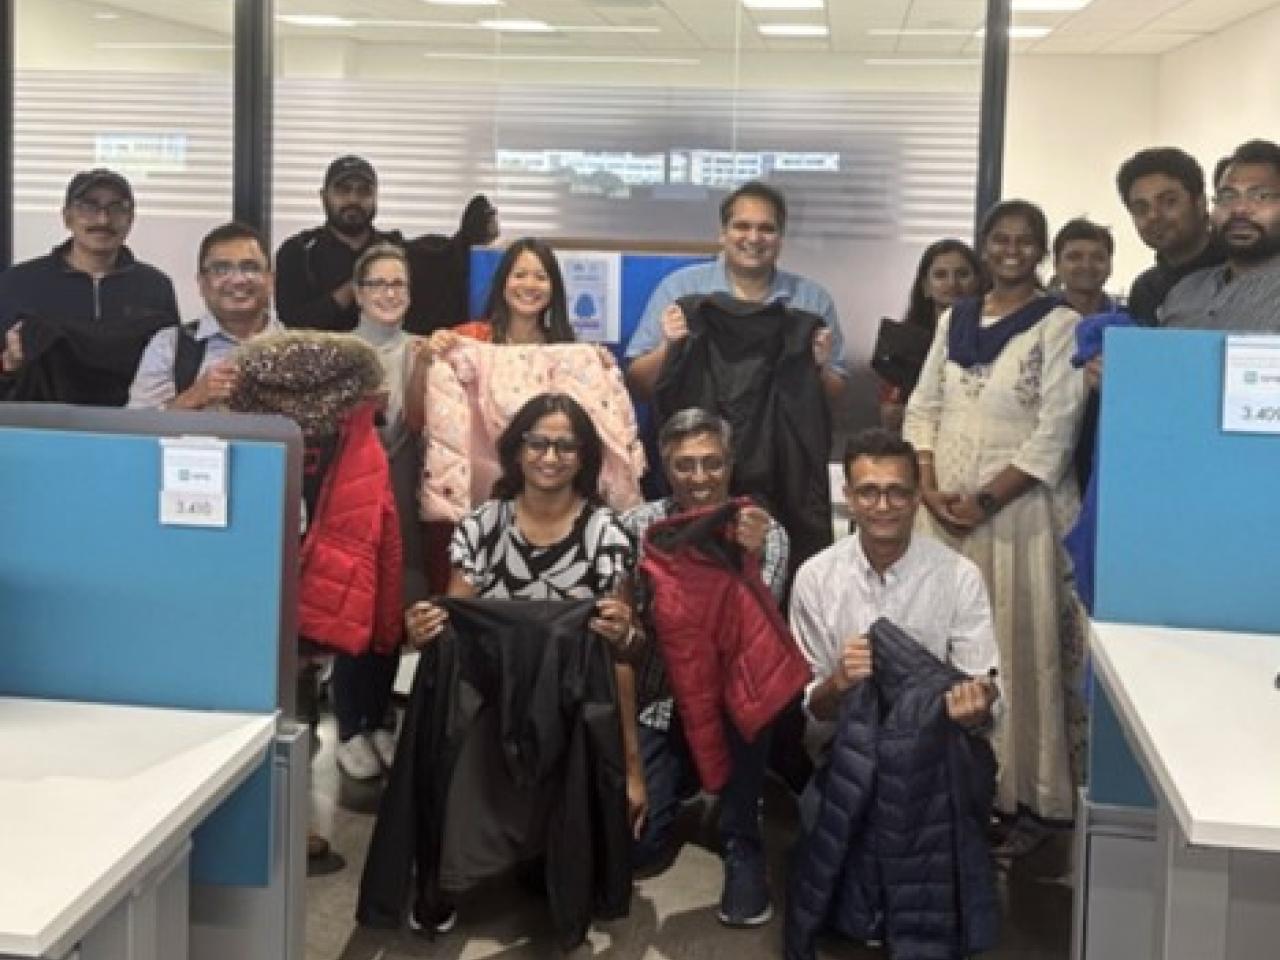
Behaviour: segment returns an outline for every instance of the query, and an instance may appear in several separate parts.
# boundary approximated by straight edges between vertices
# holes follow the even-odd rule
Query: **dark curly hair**
[[[494,499],[511,499],[524,488],[524,478],[520,460],[525,435],[544,417],[557,413],[565,415],[570,422],[574,437],[579,441],[578,470],[573,480],[573,490],[590,502],[599,502],[599,482],[603,461],[603,443],[593,422],[580,404],[566,393],[544,393],[531,398],[516,413],[496,442],[501,474],[494,484],[491,495]]]
[[[1142,150],[1132,156],[1122,164],[1117,174],[1117,186],[1122,203],[1128,208],[1129,194],[1137,179],[1154,174],[1162,174],[1180,182],[1194,200],[1205,196],[1205,178],[1201,166],[1190,154],[1176,147],[1156,147]]]
[[[849,439],[844,450],[842,461],[846,480],[851,479],[853,463],[862,456],[874,459],[904,459],[908,464],[913,485],[918,487],[920,482],[919,467],[915,447],[895,432],[879,427],[874,427],[861,430]]]

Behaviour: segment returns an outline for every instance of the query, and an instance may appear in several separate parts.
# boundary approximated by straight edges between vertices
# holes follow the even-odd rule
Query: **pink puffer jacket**
[[[599,431],[605,448],[599,492],[607,505],[620,512],[642,502],[638,481],[647,464],[637,432],[633,406],[619,369],[594,344],[499,345],[465,341],[448,350],[429,370],[426,406],[426,453],[420,499],[423,519],[458,521],[474,506],[485,501],[500,472],[495,441],[522,405],[535,395],[548,392],[566,393],[581,404]]]

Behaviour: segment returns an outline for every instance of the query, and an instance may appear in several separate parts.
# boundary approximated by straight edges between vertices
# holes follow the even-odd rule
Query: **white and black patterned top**
[[[569,533],[561,541],[547,546],[531,545],[517,527],[514,500],[490,500],[475,509],[458,524],[449,547],[451,565],[460,570],[481,597],[500,599],[549,600],[584,599],[606,595],[631,576],[635,554],[632,540],[614,512],[605,506],[584,504]]]

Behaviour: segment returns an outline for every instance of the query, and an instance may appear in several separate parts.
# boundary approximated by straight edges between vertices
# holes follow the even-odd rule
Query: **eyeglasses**
[[[544,456],[549,450],[554,449],[559,456],[566,457],[575,456],[580,452],[582,444],[576,437],[548,437],[537,433],[527,432],[522,437],[523,444],[528,451],[539,457]]]
[[[264,275],[267,269],[262,263],[252,260],[243,260],[238,262],[224,261],[214,261],[202,267],[202,272],[207,276],[215,280],[225,280],[236,274],[250,280],[260,280]]]
[[[408,288],[408,283],[403,279],[389,280],[377,278],[358,281],[358,287],[377,293],[391,292],[396,293],[404,293]]]
[[[894,484],[881,487],[874,484],[864,484],[853,488],[850,492],[857,505],[864,508],[873,508],[879,505],[882,498],[887,500],[889,506],[896,509],[907,506],[913,499],[916,491],[910,487]]]
[[[1270,204],[1280,201],[1280,190],[1262,187],[1250,187],[1242,191],[1231,188],[1220,189],[1213,197],[1214,206],[1232,206],[1243,201],[1251,206],[1258,206]]]
[[[686,456],[680,456],[673,458],[670,462],[671,471],[680,475],[692,475],[700,468],[703,473],[711,475],[723,472],[727,465],[725,457],[717,455],[707,455],[702,457]]]
[[[133,212],[133,205],[130,201],[121,199],[100,203],[90,198],[80,198],[73,201],[72,206],[77,214],[85,218],[94,218],[103,213],[107,214],[109,218],[114,219],[125,217]]]

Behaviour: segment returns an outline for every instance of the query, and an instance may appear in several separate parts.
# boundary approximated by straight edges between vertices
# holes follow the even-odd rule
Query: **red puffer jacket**
[[[745,739],[751,742],[810,680],[810,671],[761,576],[758,561],[727,539],[728,525],[739,508],[749,501],[737,501],[720,507],[695,511],[655,522],[646,533],[640,571],[648,580],[650,618],[662,652],[690,751],[704,787],[713,792],[722,788],[730,775],[731,760],[722,724],[725,713]]]
[[[384,653],[398,646],[403,632],[402,549],[397,513],[387,459],[374,425],[374,407],[366,403],[353,411],[344,423],[336,453],[320,491],[316,511],[301,547],[299,634],[345,653],[362,654],[371,648]]]

